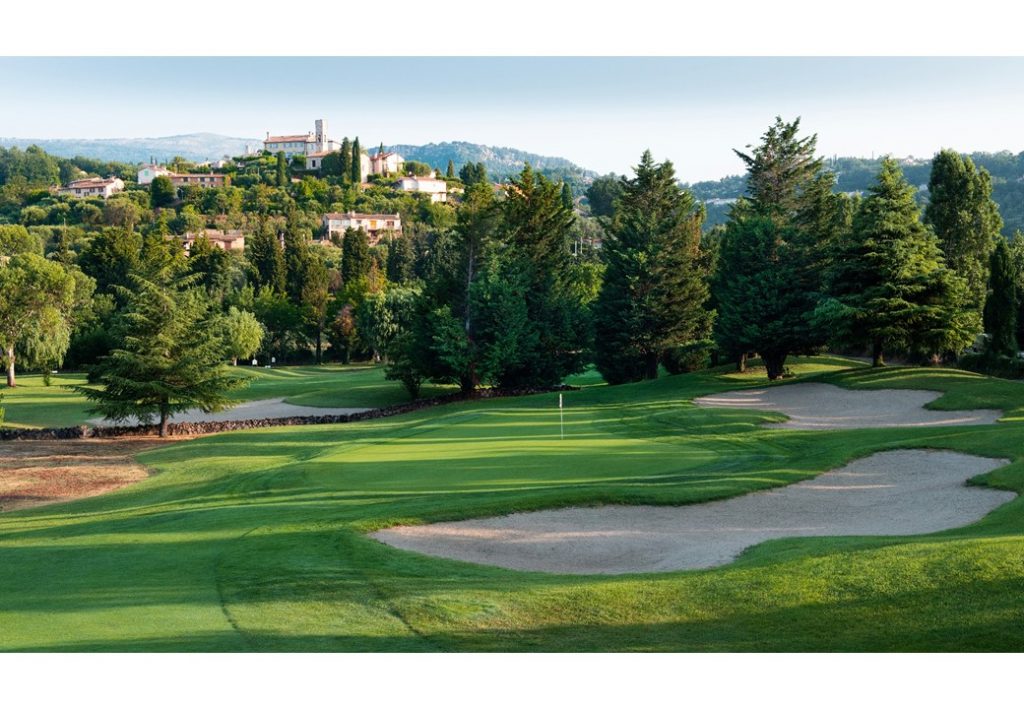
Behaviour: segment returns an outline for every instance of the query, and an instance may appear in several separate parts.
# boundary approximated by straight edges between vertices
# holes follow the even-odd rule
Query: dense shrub
[[[681,374],[705,369],[710,365],[712,352],[716,348],[713,340],[697,340],[666,350],[662,358],[662,363],[669,374]]]

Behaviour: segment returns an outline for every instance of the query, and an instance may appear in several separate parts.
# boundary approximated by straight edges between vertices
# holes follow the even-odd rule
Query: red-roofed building
[[[91,197],[98,196],[105,199],[116,193],[124,190],[125,184],[120,178],[112,177],[106,178],[92,177],[73,181],[59,190],[60,194],[71,195],[78,197]]]
[[[328,213],[323,216],[322,222],[328,239],[332,237],[343,237],[346,230],[350,228],[357,229],[362,229],[367,233],[370,244],[374,245],[386,234],[400,235],[402,230],[400,214],[366,214],[351,212],[346,213]]]
[[[328,153],[340,149],[340,143],[330,139],[327,135],[327,122],[323,119],[316,119],[315,124],[315,131],[306,134],[284,135],[271,136],[268,130],[264,143],[264,150],[273,153],[284,152],[287,158],[297,155],[307,156],[316,153]]]

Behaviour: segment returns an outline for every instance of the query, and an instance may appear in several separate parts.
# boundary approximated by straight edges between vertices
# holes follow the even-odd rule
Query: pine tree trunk
[[[316,343],[316,361],[317,365],[322,364],[322,331],[318,328],[317,332]]]
[[[746,369],[747,353],[743,353],[739,355],[736,364],[736,371],[740,373],[745,373]]]
[[[787,357],[787,353],[784,352],[780,353],[760,353],[766,367],[768,379],[772,381],[776,380],[782,377],[784,372],[784,365]]]
[[[7,349],[7,386],[12,388],[16,387],[15,370],[15,358],[13,346],[12,346]]]
[[[657,352],[648,352],[645,357],[645,378],[649,380],[658,379],[658,370],[659,358]]]
[[[872,367],[881,367],[885,366],[883,355],[881,340],[875,340],[873,343],[872,358]]]
[[[167,437],[168,433],[168,415],[165,411],[161,411],[161,416],[159,434],[160,437],[163,438]]]

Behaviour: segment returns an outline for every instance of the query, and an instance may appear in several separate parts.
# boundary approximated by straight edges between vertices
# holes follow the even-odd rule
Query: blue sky
[[[710,179],[742,171],[731,150],[755,141],[775,116],[801,117],[806,130],[818,133],[822,154],[926,156],[945,146],[963,150],[1024,150],[1024,58],[442,58],[156,58],[0,58],[0,137],[147,137],[206,131],[241,137],[306,132],[316,117],[327,117],[332,135],[358,135],[366,145],[464,140],[562,156],[599,172],[628,170],[647,147],[658,159],[672,159],[682,180]]]

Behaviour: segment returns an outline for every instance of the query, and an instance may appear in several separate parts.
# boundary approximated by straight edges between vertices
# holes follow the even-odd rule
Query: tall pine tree
[[[362,153],[358,136],[352,142],[351,153],[351,174],[350,178],[352,183],[356,185],[360,184],[362,180]]]
[[[819,222],[831,223],[836,217],[815,211],[830,211],[830,203],[822,198],[822,184],[817,183],[823,161],[815,157],[816,135],[799,137],[800,118],[788,124],[778,117],[751,153],[735,151],[747,166],[747,198],[734,205],[722,242],[714,281],[715,299],[719,314],[714,337],[727,356],[735,357],[742,371],[747,353],[755,350],[764,362],[769,380],[781,377],[789,354],[812,354],[823,344],[824,334],[810,322],[821,286],[815,266],[823,237],[816,229]]]
[[[922,355],[963,348],[973,339],[972,317],[964,306],[967,293],[965,281],[947,268],[935,234],[922,223],[912,187],[907,183],[895,160],[885,159],[877,180],[855,216],[852,229],[837,251],[826,278],[829,297],[821,301],[816,317],[831,332],[834,343],[850,346],[870,346],[873,366],[884,365],[884,352],[899,349]]]
[[[632,179],[623,179],[618,212],[608,228],[601,252],[607,267],[594,310],[596,367],[611,384],[657,377],[659,360],[666,350],[707,337],[713,314],[704,307],[709,294],[700,254],[701,227],[704,215],[690,194],[678,187],[673,167],[669,161],[656,165],[649,151],[645,151]]]

